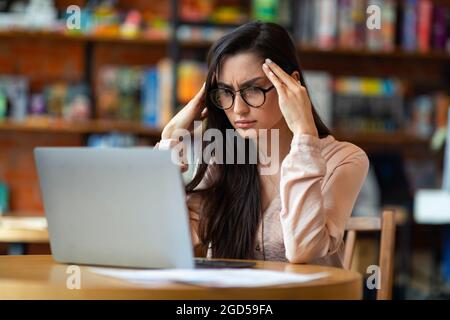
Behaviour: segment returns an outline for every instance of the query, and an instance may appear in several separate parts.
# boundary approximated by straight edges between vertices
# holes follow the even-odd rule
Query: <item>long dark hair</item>
[[[212,165],[201,161],[192,181],[186,185],[186,194],[200,193],[202,200],[202,205],[198,230],[202,253],[205,253],[211,243],[212,257],[219,258],[251,259],[257,230],[261,217],[261,189],[259,172],[256,164],[220,164]],[[208,71],[206,82],[206,92],[216,87],[217,77],[222,60],[227,56],[235,55],[239,53],[253,53],[262,59],[269,58],[276,63],[287,73],[291,74],[295,71],[299,72],[301,85],[306,86],[300,68],[296,48],[288,32],[282,26],[272,23],[249,22],[222,37],[210,48],[207,59]],[[205,103],[208,110],[206,129],[218,129],[225,137],[227,129],[233,128],[223,110],[217,109],[207,93]],[[321,138],[331,133],[321,120],[313,107],[312,109],[315,125]],[[214,179],[201,189],[197,188],[210,169]],[[246,154],[251,143],[247,141]],[[203,144],[203,151],[207,145]]]

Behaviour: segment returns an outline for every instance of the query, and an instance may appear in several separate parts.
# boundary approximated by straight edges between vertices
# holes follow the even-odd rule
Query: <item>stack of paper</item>
[[[165,283],[183,283],[211,287],[255,287],[302,283],[326,277],[328,273],[303,274],[287,272],[253,269],[175,269],[153,270],[120,269],[116,268],[90,268],[90,271],[102,275],[116,278],[137,284],[150,285]]]
[[[11,229],[32,230],[47,230],[47,221],[45,217],[0,217],[0,227],[6,229]]]

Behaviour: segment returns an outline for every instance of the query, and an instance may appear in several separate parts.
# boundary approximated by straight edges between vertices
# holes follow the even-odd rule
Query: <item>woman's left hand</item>
[[[303,134],[308,134],[318,137],[318,133],[315,124],[313,116],[311,103],[305,87],[284,71],[275,63],[269,59],[267,59],[263,65],[263,70],[276,89],[278,94],[279,106],[288,126],[294,135]]]

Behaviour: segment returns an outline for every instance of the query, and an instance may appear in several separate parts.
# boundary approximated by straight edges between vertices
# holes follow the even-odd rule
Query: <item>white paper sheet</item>
[[[0,227],[6,229],[10,229],[31,230],[47,230],[47,221],[45,217],[14,217],[6,216],[4,217],[0,217]]]
[[[183,283],[209,287],[255,287],[302,283],[326,277],[327,273],[304,274],[256,269],[175,269],[153,270],[119,269],[120,268],[90,268],[90,271],[102,275],[116,278],[137,284],[150,285],[169,283]]]

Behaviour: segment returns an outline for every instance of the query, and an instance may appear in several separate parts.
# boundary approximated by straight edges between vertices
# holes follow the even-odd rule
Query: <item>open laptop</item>
[[[148,148],[121,149],[117,148],[35,148],[34,153],[48,226],[52,255],[57,262],[67,263],[142,268],[183,268],[206,267],[251,267],[255,263],[240,261],[212,260],[194,258],[183,183],[179,167],[171,161],[171,152],[167,150],[159,150]]]

